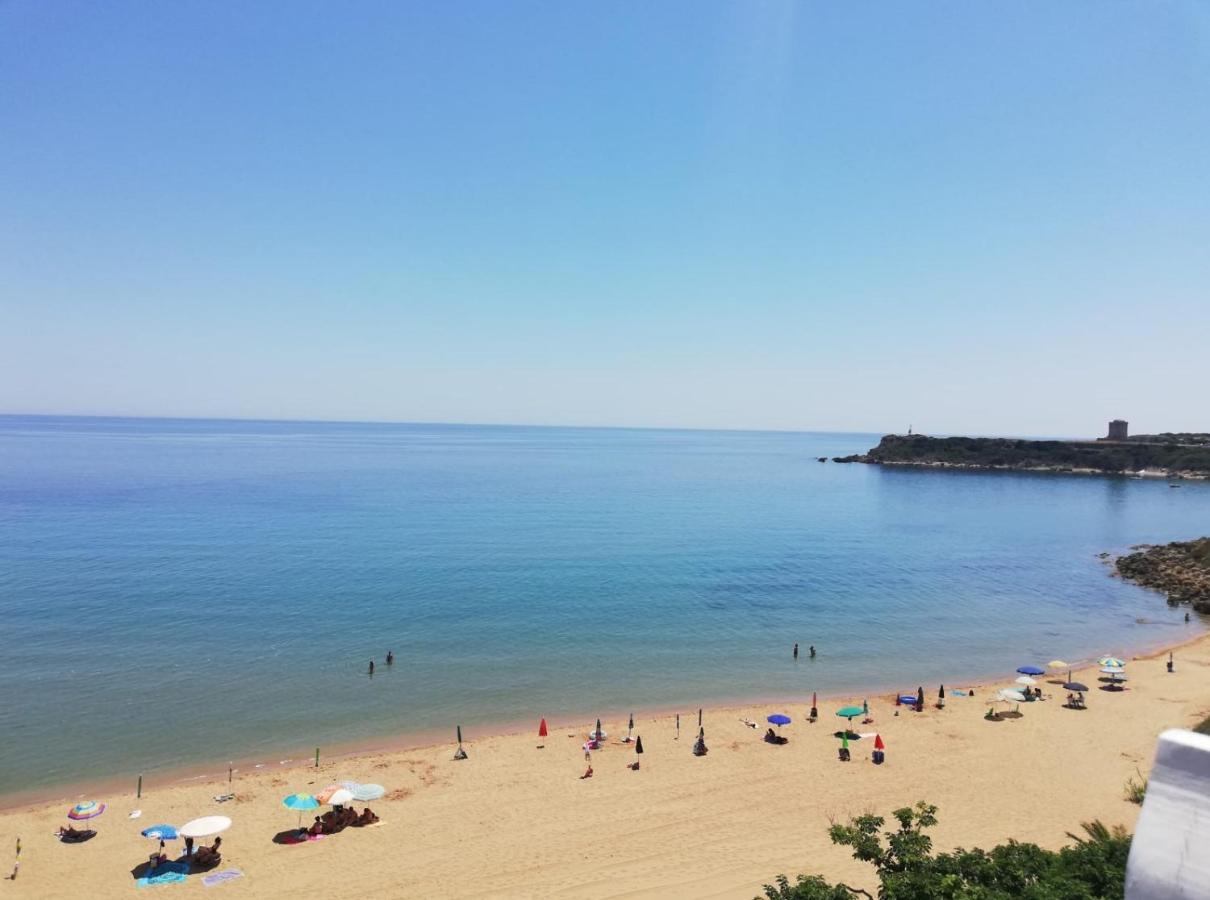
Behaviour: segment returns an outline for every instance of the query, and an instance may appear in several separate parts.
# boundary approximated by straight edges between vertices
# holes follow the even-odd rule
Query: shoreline
[[[921,713],[893,707],[888,697],[870,694],[870,723],[851,723],[858,734],[850,762],[838,761],[836,733],[845,724],[822,697],[818,724],[803,721],[801,701],[786,709],[795,721],[782,730],[789,744],[775,747],[761,739],[769,706],[706,707],[707,756],[691,754],[697,724],[691,717],[677,740],[673,718],[636,715],[635,730],[646,748],[639,774],[634,744],[623,744],[627,717],[601,718],[609,737],[590,757],[595,777],[586,778],[582,742],[594,719],[586,717],[569,729],[560,717],[546,739],[536,739],[531,728],[467,740],[468,759],[455,761],[452,740],[412,750],[325,758],[318,769],[244,771],[235,777],[229,803],[214,803],[215,785],[199,781],[155,789],[136,802],[130,789],[121,796],[93,795],[111,807],[95,824],[95,840],[67,845],[54,839],[67,805],[51,804],[0,812],[0,848],[22,839],[20,878],[5,887],[14,897],[67,900],[85,893],[103,900],[127,897],[153,846],[138,832],[152,822],[179,823],[217,812],[233,822],[223,841],[224,871],[244,900],[266,900],[313,890],[318,882],[331,900],[356,900],[369,896],[551,897],[574,900],[692,897],[696,900],[737,900],[756,896],[779,875],[812,874],[875,890],[873,871],[829,840],[829,825],[863,814],[881,815],[923,801],[938,807],[938,823],[929,834],[938,853],[960,846],[989,849],[1012,839],[1052,850],[1068,845],[1080,822],[1097,820],[1134,831],[1140,808],[1125,797],[1126,783],[1148,776],[1161,731],[1193,727],[1210,715],[1210,633],[1199,633],[1166,645],[1178,653],[1174,673],[1166,672],[1164,646],[1132,653],[1105,648],[1131,660],[1124,690],[1101,683],[1096,664],[1074,669],[1072,676],[1093,686],[1081,710],[1065,707],[1063,689],[1041,676],[1042,701],[995,707],[1006,715],[985,718],[995,688],[1012,681],[1007,672],[970,698],[948,693],[943,710],[931,698]],[[383,785],[386,795],[371,804],[382,824],[311,842],[293,841],[301,816],[281,804],[284,794],[311,792],[346,778]],[[886,743],[885,764],[874,765],[869,750],[875,733]],[[192,871],[182,890],[200,890],[204,875]],[[1072,778],[1072,757],[1079,758],[1080,778]]]
[[[198,785],[227,785],[227,769],[230,764],[234,779],[315,769],[312,749],[281,749],[266,755],[279,758],[276,763],[240,756],[221,764],[214,760],[156,770],[143,779],[143,798],[153,793]],[[135,799],[137,774],[126,773],[59,783],[21,792],[0,793],[0,814],[37,809],[52,803],[71,803],[89,795]],[[321,750],[321,768],[340,762],[352,764],[364,758],[428,750],[455,745],[453,722],[449,727],[370,736]],[[635,707],[629,711],[609,710],[546,717],[552,735],[560,731],[590,729],[599,716],[607,733],[607,723],[624,722],[632,713],[637,721],[672,719],[678,713],[686,718],[686,732],[697,706],[684,710],[667,706]],[[1175,642],[1161,640],[1112,649],[1132,661],[1151,660],[1210,639],[1210,626],[1196,619],[1189,625],[1199,632]],[[700,703],[703,713],[720,714],[758,707],[806,708],[807,697],[767,695],[756,697],[717,698]],[[535,732],[540,715],[533,721],[512,720],[492,721],[464,727],[465,745],[496,738],[516,738]],[[909,687],[859,686],[843,691],[830,691],[819,696],[820,705],[863,698],[884,700]],[[948,683],[952,687],[985,689],[1008,679],[1008,675],[982,674]],[[1073,672],[1091,667],[1093,658],[1080,657],[1070,660]],[[931,705],[933,697],[926,685],[926,698]]]

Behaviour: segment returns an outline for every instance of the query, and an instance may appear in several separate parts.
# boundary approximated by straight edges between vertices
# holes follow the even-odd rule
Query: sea
[[[1157,594],[1115,579],[1102,553],[1205,534],[1210,520],[1210,483],[1072,475],[918,469],[817,461],[869,449],[880,436],[866,434],[4,416],[0,429],[0,795],[144,773],[149,781],[193,767],[225,772],[228,759],[266,766],[328,748],[432,734],[477,738],[506,727],[654,710],[695,713],[700,705],[767,700],[792,717],[805,713],[811,693],[859,700],[876,692],[1015,675],[1017,666],[1135,651],[1182,641],[1201,630]]]

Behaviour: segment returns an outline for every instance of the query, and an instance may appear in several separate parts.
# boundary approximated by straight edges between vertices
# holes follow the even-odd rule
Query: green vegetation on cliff
[[[852,462],[982,468],[1030,469],[1056,471],[1091,471],[1110,474],[1122,474],[1145,470],[1163,470],[1172,474],[1210,475],[1210,447],[1190,446],[1169,443],[1115,442],[1089,442],[1000,438],[945,437],[886,435],[877,446],[864,455],[836,458],[837,462]]]

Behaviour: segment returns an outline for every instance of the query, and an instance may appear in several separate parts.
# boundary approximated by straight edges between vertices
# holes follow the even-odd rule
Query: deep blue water
[[[282,752],[382,735],[484,723],[638,708],[694,708],[703,702],[961,680],[1055,657],[1078,657],[1179,639],[1187,629],[1161,597],[1110,578],[1097,552],[1208,532],[1210,485],[1074,476],[931,471],[817,463],[814,458],[865,450],[876,435],[0,417],[0,735],[0,792],[59,782]],[[366,663],[391,648],[398,658],[393,670],[367,679]],[[793,642],[819,647],[817,661],[789,659]]]

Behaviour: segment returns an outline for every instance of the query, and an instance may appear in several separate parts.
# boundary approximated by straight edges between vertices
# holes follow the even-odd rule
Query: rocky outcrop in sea
[[[1189,604],[1197,612],[1210,614],[1210,537],[1204,537],[1197,540],[1142,547],[1134,552],[1118,558],[1115,563],[1118,573],[1124,578],[1138,584],[1164,592],[1170,604]]]

